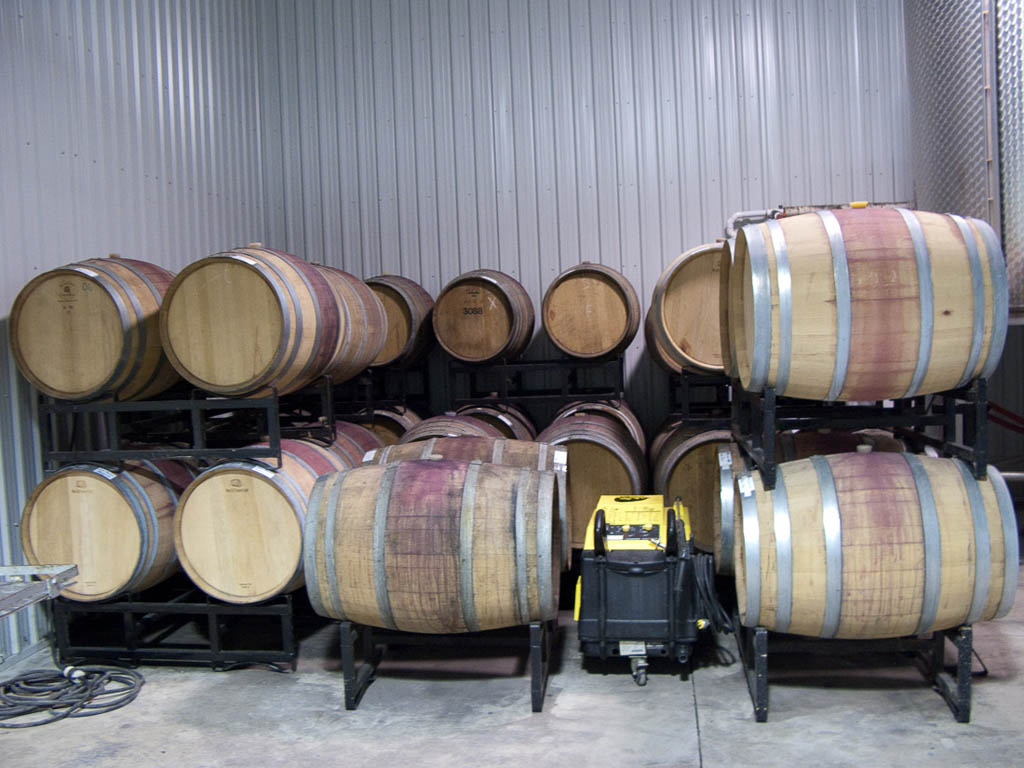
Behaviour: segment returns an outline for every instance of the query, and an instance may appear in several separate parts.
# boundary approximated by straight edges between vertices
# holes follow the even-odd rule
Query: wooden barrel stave
[[[553,618],[557,612],[557,526],[553,526],[554,474],[490,464],[437,460],[400,462],[388,465],[369,465],[321,478],[311,498],[305,529],[307,586],[314,609],[320,614],[372,626],[428,633],[466,632],[505,627]],[[344,499],[344,515],[337,515],[338,499]]]
[[[403,444],[438,437],[475,436],[497,438],[503,437],[502,433],[498,428],[483,420],[469,416],[443,415],[425,419],[413,426],[404,433],[398,441]]]
[[[372,416],[359,420],[358,424],[372,431],[385,445],[396,444],[408,430],[422,421],[421,417],[412,410],[404,406],[394,406],[374,409]]]
[[[614,399],[605,401],[576,401],[569,403],[558,410],[553,417],[552,422],[578,415],[594,414],[618,421],[629,434],[642,453],[647,451],[647,442],[645,433],[638,417],[625,400]]]
[[[537,431],[532,421],[527,413],[516,406],[508,404],[495,404],[493,405],[465,405],[456,410],[457,415],[479,419],[500,431],[504,437],[513,439],[531,441],[536,437]]]
[[[549,286],[542,301],[542,321],[549,338],[560,350],[573,357],[590,359],[613,355],[623,351],[632,341],[638,331],[641,308],[634,288],[625,276],[610,267],[592,262],[584,262],[561,272]]]

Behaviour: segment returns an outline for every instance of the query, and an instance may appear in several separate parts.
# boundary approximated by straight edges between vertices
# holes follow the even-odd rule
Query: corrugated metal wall
[[[266,190],[285,194],[266,203],[272,242],[311,258],[321,258],[363,277],[394,271],[418,280],[433,294],[457,274],[484,265],[519,277],[538,306],[548,284],[561,270],[586,259],[619,268],[634,284],[645,306],[664,266],[684,250],[716,238],[730,212],[779,204],[909,200],[910,195],[902,5],[898,0],[823,1],[523,0],[370,0],[263,3],[259,52],[264,74],[263,124]],[[638,339],[628,352],[629,392],[650,427],[667,392]]]
[[[230,245],[262,237],[264,195],[261,168],[258,72],[251,42],[259,37],[256,7],[244,0],[160,2],[143,0],[4,0],[0,5],[0,74],[4,107],[0,111],[0,168],[4,172],[0,193],[0,312],[5,316],[19,287],[36,273],[78,259],[103,256],[111,252],[156,262],[174,270],[192,260]],[[0,465],[4,513],[0,521],[0,563],[20,563],[18,520],[26,496],[41,475],[31,395],[8,357],[6,318],[0,324]],[[0,659],[38,640],[35,616],[24,611],[14,620],[0,620]]]

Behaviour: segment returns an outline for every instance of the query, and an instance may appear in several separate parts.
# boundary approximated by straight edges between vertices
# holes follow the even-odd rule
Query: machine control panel
[[[644,524],[608,524],[606,538],[609,540],[647,540],[660,541],[660,526],[657,524],[646,523]]]

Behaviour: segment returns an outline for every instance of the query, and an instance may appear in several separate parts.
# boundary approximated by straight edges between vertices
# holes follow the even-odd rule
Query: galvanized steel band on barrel
[[[921,516],[924,556],[924,586],[920,619],[914,634],[922,634],[930,630],[936,619],[939,604],[941,585],[941,532],[937,509],[929,478],[923,464],[918,456],[904,452],[903,457],[909,466],[917,494]]]
[[[378,493],[375,501],[373,527],[373,566],[375,595],[380,617],[387,628],[397,629],[390,603],[385,557],[385,546],[388,511],[391,491],[397,470],[403,466],[401,462],[387,465],[382,475]]]
[[[840,397],[845,383],[850,357],[852,322],[851,293],[849,269],[843,235],[838,219],[832,211],[818,211],[817,213],[825,228],[831,247],[836,309],[836,356],[832,382],[825,401],[835,401]]]
[[[994,618],[1006,616],[1014,603],[1019,567],[1019,543],[1017,535],[1017,525],[1013,502],[1005,480],[994,466],[988,465],[988,476],[996,496],[1001,518],[1004,546],[1004,572],[1002,593]]]
[[[974,584],[971,604],[965,623],[972,624],[978,621],[984,613],[990,585],[991,557],[991,540],[984,503],[978,483],[965,464],[955,457],[953,461],[960,473],[971,510],[974,537],[975,561]]]
[[[719,491],[721,544],[720,549],[720,571],[731,572],[733,568],[733,552],[734,538],[733,523],[735,496],[733,477],[733,460],[731,447],[727,446],[718,448],[720,492]]]
[[[791,525],[785,481],[785,471],[781,468],[777,475],[775,488],[772,494],[774,519],[773,526],[776,549],[777,608],[776,621],[776,630],[780,632],[788,631],[791,620],[793,588],[793,561]]]
[[[931,355],[931,350],[934,332],[934,301],[929,252],[922,225],[914,212],[901,208],[897,208],[905,223],[910,234],[914,252],[917,273],[920,308],[920,328],[917,358],[912,378],[904,397],[912,397],[917,395],[926,375]]]
[[[984,291],[984,284],[979,251],[972,230],[963,217],[952,214],[948,214],[958,227],[967,251],[971,277],[973,320],[970,354],[958,386],[965,386],[973,377],[973,373],[977,365],[984,339],[985,313],[986,305]]]
[[[784,392],[788,383],[792,353],[792,283],[785,235],[779,222],[770,218],[766,223],[770,232],[776,264],[776,275],[779,303],[779,329],[778,362],[775,389],[779,392]]]
[[[742,517],[746,582],[746,611],[745,622],[747,626],[755,626],[760,622],[761,589],[760,536],[758,514],[753,475],[745,472],[738,480]]]
[[[464,481],[459,528],[459,590],[463,619],[469,631],[480,631],[475,605],[473,570],[473,542],[474,508],[478,475],[482,466],[481,462],[471,462],[467,470]]]
[[[759,225],[744,226],[751,270],[752,293],[754,305],[754,348],[748,351],[751,357],[750,383],[747,388],[751,391],[761,391],[766,383],[770,366],[772,332],[771,317],[771,282],[768,268],[765,242]]]
[[[525,495],[522,490],[529,478],[531,470],[524,468],[520,471],[517,487],[515,487],[514,518],[514,539],[517,610],[517,616],[520,624],[529,624],[529,605],[527,589],[528,585],[527,574],[527,555],[525,521]]]
[[[1006,339],[1009,311],[1009,286],[1005,258],[995,232],[988,223],[980,219],[971,220],[981,236],[985,246],[990,273],[993,302],[993,324],[986,361],[980,374],[981,378],[988,378],[992,376],[1001,358]]]
[[[325,516],[323,534],[319,531],[322,506],[322,498],[325,485],[334,480],[337,485],[337,476],[325,475],[317,479],[310,493],[307,514],[302,528],[303,542],[303,565],[308,596],[311,606],[318,615],[327,615],[322,597],[320,581],[317,575],[316,555],[322,535],[326,541],[333,541],[327,537],[326,527],[327,521]]]
[[[834,478],[828,460],[821,456],[813,456],[810,460],[817,476],[821,497],[826,566],[825,611],[822,630],[822,637],[834,637],[838,631],[841,617],[842,587],[842,530],[838,499]]]

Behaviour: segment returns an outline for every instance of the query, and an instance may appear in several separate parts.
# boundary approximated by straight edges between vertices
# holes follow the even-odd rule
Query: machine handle
[[[605,513],[603,509],[598,509],[595,514],[594,521],[594,544],[596,556],[605,556],[607,550],[605,541],[607,528],[605,518]]]

